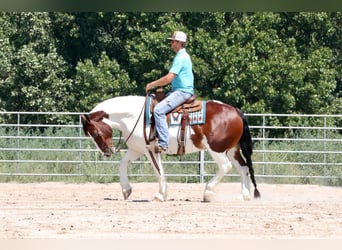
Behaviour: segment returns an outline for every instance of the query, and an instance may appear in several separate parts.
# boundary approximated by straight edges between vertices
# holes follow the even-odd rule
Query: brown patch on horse
[[[205,149],[205,147],[202,142],[203,138],[203,134],[202,127],[201,125],[194,125],[192,126],[191,126],[194,131],[194,134],[191,135],[191,139],[193,143],[195,146],[196,147],[200,149]]]
[[[99,111],[86,115],[81,115],[81,119],[83,127],[84,132],[86,136],[90,136],[92,137],[99,148],[106,156],[110,156],[113,152],[114,146],[113,147],[112,136],[112,128],[107,124],[103,122],[103,118],[109,118],[109,115],[103,111]]]
[[[233,157],[234,157],[235,160],[238,161],[241,166],[245,166],[246,164],[245,160],[242,158],[240,151],[240,147],[237,147],[237,148]]]
[[[89,136],[89,127],[91,126],[96,122],[102,121],[103,118],[109,118],[109,116],[106,112],[102,111],[99,111],[92,113],[88,115],[86,114],[82,114],[81,116],[81,120],[83,127],[84,134],[87,136]],[[108,126],[107,123],[106,125]]]
[[[89,116],[87,115],[83,115],[83,114],[79,117],[81,117],[82,127],[85,135],[88,136],[89,136],[88,132],[88,128],[90,121]]]
[[[109,116],[106,112],[102,111],[97,111],[95,112],[90,114],[89,116],[91,120],[98,122],[98,121],[102,121],[103,118],[105,118],[109,119]]]
[[[235,108],[229,105],[212,101],[208,101],[206,105],[206,123],[202,125],[196,125],[192,126],[195,133],[191,138],[195,146],[199,148],[203,148],[202,142],[201,142],[204,136],[207,138],[207,141],[211,149],[216,152],[225,152],[239,143],[241,136],[243,132],[243,122],[239,114]]]

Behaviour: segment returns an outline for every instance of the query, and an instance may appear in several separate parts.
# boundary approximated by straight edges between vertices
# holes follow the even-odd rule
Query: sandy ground
[[[214,202],[210,203],[201,202],[205,184],[183,184],[169,183],[168,201],[163,203],[151,201],[158,189],[158,183],[133,183],[133,192],[129,200],[124,201],[121,194],[120,184],[75,184],[53,183],[30,184],[0,183],[0,239],[169,239],[173,238],[182,239],[310,239],[342,239],[342,188],[310,185],[289,185],[259,184],[259,189],[263,198],[245,202],[236,200],[240,187],[238,183],[222,184],[218,187]]]

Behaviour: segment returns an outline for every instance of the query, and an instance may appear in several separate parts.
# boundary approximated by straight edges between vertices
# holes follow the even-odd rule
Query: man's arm
[[[171,72],[169,72],[169,73],[162,77],[157,80],[151,82],[146,85],[146,91],[147,93],[150,89],[161,86],[164,86],[170,83],[171,83],[175,76],[175,74]]]

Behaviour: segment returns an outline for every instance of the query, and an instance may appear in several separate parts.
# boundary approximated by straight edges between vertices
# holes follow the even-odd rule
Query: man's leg
[[[169,94],[163,101],[156,105],[154,112],[155,123],[158,137],[159,139],[159,145],[164,148],[168,147],[169,140],[169,136],[168,127],[166,120],[166,114],[171,111],[178,106],[186,101],[191,95],[192,94],[182,92],[180,91],[174,91]]]

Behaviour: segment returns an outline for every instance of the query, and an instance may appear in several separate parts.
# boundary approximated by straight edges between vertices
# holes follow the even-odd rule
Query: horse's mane
[[[139,104],[139,110],[142,105],[143,105],[143,101],[145,98],[144,96],[131,95],[127,96],[119,96],[107,99],[99,103],[92,109],[90,113],[91,113],[102,110],[109,114],[110,113],[114,110],[116,111],[114,112],[119,112],[123,110],[127,110],[127,108],[135,108],[137,104],[138,106]]]

